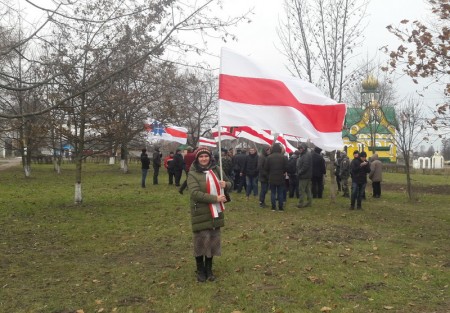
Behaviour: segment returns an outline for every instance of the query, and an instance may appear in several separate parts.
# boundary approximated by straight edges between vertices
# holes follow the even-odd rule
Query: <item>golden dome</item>
[[[369,74],[366,79],[363,80],[361,86],[362,84],[362,88],[367,91],[368,90],[375,90],[377,89],[379,85],[378,81],[373,75]]]

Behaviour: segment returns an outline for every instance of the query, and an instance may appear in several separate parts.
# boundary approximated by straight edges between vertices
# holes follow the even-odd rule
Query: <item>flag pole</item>
[[[220,120],[221,112],[221,108],[220,101],[218,101],[218,139],[219,159],[220,175],[220,179],[223,180],[222,158],[222,154],[221,135],[221,118]],[[219,99],[220,97],[220,76],[222,68],[222,53],[223,47],[221,50],[220,64],[219,77]]]

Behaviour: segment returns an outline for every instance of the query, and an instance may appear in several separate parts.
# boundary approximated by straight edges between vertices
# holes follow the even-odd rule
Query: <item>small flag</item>
[[[220,138],[221,141],[226,140],[234,140],[239,138],[232,133],[231,132],[231,127],[221,127]],[[215,141],[218,142],[219,140],[219,134],[218,129],[214,128],[212,128],[211,131],[212,131],[212,135]]]
[[[165,127],[162,122],[155,121],[151,121],[153,122],[144,124],[144,129],[148,132],[149,138],[153,140],[156,139],[169,141],[173,141],[177,142],[181,144],[186,144],[187,140],[187,129],[183,127],[175,126],[169,126]]]
[[[212,147],[216,147],[217,145],[215,140],[214,139],[210,139],[203,137],[199,137],[198,146],[199,147],[203,146]]]

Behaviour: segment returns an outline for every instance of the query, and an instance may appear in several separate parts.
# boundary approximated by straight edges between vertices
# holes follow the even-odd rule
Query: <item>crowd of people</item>
[[[244,193],[247,201],[252,197],[258,200],[261,208],[267,207],[266,196],[270,190],[270,208],[275,211],[284,211],[287,198],[298,198],[297,208],[310,207],[314,198],[319,199],[323,198],[326,173],[326,163],[320,147],[309,148],[306,143],[301,143],[296,151],[287,155],[282,145],[278,144],[263,149],[258,153],[256,148],[242,149],[237,149],[234,155],[233,150],[221,149],[222,173],[233,182],[233,191],[239,194]],[[382,164],[375,153],[368,162],[366,152],[354,151],[353,157],[351,161],[345,152],[337,151],[334,164],[337,190],[344,197],[350,198],[350,209],[358,209],[362,207],[361,201],[365,198],[365,190],[367,183],[367,176],[372,182],[373,197],[378,199],[381,195]],[[169,153],[165,158],[156,147],[151,160],[144,148],[141,155],[142,171],[141,187],[146,188],[146,178],[152,161],[153,169],[153,184],[157,186],[160,167],[164,166],[168,175],[168,184],[179,187],[179,193],[183,194],[188,185],[187,178],[196,153],[189,145],[184,153],[179,149]],[[211,161],[218,166],[219,160],[219,155],[212,155]],[[183,172],[187,176],[182,183]]]
[[[261,208],[266,208],[266,197],[269,190],[270,210],[284,212],[288,198],[297,198],[297,208],[311,207],[314,198],[319,199],[323,198],[324,188],[324,178],[326,174],[326,161],[319,146],[310,149],[306,143],[301,143],[296,151],[287,155],[282,144],[276,143],[270,147],[264,148],[259,154],[255,148],[246,149],[236,149],[236,154],[231,150],[222,149],[220,160],[218,154],[213,155],[209,148],[201,147],[195,150],[189,146],[183,156],[181,149],[169,153],[163,160],[160,150],[156,148],[152,158],[154,171],[153,184],[158,185],[159,168],[163,165],[168,172],[168,184],[177,186],[179,193],[183,195],[185,188],[189,190],[194,253],[196,265],[196,277],[198,282],[215,281],[215,276],[212,271],[213,257],[221,254],[221,229],[224,225],[224,203],[231,201],[229,193],[233,191],[237,194],[245,193],[245,200],[249,201],[251,197],[257,200]],[[365,151],[354,151],[352,160],[343,152],[337,151],[334,172],[339,193],[350,199],[350,210],[362,210],[362,202],[365,198],[365,192],[368,176],[372,183],[373,198],[381,198],[382,164],[375,152],[369,162]],[[141,186],[145,188],[145,181],[151,162],[144,148],[141,155],[142,173]],[[186,173],[186,179],[181,185],[182,172]],[[351,190],[349,186],[349,179],[351,179]]]

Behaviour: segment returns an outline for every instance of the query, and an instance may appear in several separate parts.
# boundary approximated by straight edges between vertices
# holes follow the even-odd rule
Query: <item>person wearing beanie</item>
[[[361,206],[363,196],[367,182],[367,174],[370,173],[370,163],[366,160],[367,154],[363,150],[361,153],[355,155],[359,155],[353,159],[350,165],[350,168],[352,180],[352,184],[351,203],[350,208],[351,210],[355,209],[355,202],[357,209],[362,209],[362,204]]]
[[[191,166],[188,176],[187,182],[190,195],[191,223],[193,234],[193,241],[194,255],[196,262],[196,277],[198,282],[214,281],[216,278],[212,271],[213,257],[221,255],[221,229],[224,225],[224,203],[227,202],[225,192],[231,190],[232,184],[224,174],[221,181],[220,168],[213,163],[212,159],[212,155],[209,149],[201,147],[196,150],[195,159]]]

